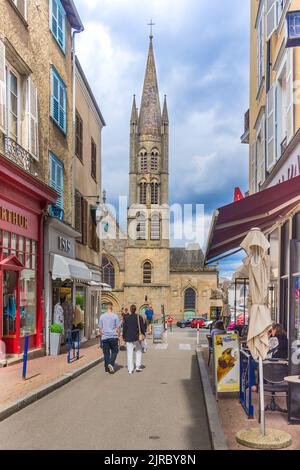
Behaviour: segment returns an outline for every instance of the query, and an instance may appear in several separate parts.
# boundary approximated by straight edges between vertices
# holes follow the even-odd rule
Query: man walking
[[[145,311],[146,320],[147,326],[147,330],[148,334],[152,335],[152,326],[154,318],[154,312],[152,306],[151,307],[150,303]]]
[[[120,330],[120,321],[117,314],[113,313],[113,306],[111,302],[107,304],[107,309],[106,313],[102,314],[100,318],[99,324],[100,332],[102,343],[104,358],[105,371],[111,373],[109,374],[114,374],[115,370],[114,369],[115,363],[119,349],[118,346]]]

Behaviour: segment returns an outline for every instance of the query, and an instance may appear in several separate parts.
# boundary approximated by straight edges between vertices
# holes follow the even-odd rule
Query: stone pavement
[[[142,356],[144,368],[142,372],[129,375],[126,368],[126,351],[120,351],[118,358],[118,371],[113,375],[105,373],[103,364],[99,365],[57,390],[6,419],[0,423],[0,449],[104,449],[108,450],[145,449],[182,449],[186,450],[211,449],[211,444],[201,382],[195,352],[195,333],[188,331],[176,331],[168,336],[168,344],[152,344],[149,340],[149,350]]]
[[[259,397],[258,393],[253,393],[253,402],[255,413],[255,419],[249,420],[239,402],[237,394],[227,394],[219,395],[219,399],[217,403],[220,418],[226,437],[229,449],[236,450],[252,450],[237,444],[235,437],[237,432],[245,429],[258,427],[258,419]],[[292,437],[292,445],[287,450],[300,450],[300,425],[289,425],[287,419],[287,415],[285,414],[274,412],[266,412],[266,426],[270,428],[277,429],[288,432]],[[275,399],[283,408],[286,408],[285,399]],[[213,379],[212,360],[209,370],[210,377],[211,379],[211,384]],[[206,348],[202,350],[207,365],[208,353]]]
[[[72,372],[82,366],[102,356],[102,350],[99,349],[99,341],[95,339],[82,344],[80,352],[80,359],[69,364],[67,362],[67,354],[65,353],[58,356],[45,356],[29,360],[27,364],[27,377],[26,381],[22,381],[22,363],[9,366],[10,367],[0,368],[0,405],[7,405],[36,390],[43,385],[47,384],[67,373]]]

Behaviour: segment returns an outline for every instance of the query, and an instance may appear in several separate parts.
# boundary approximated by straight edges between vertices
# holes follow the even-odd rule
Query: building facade
[[[170,248],[169,243],[169,121],[166,96],[161,110],[155,63],[152,35],[150,41],[140,109],[137,109],[135,96],[133,100],[130,123],[129,201],[127,224],[127,236],[120,230],[111,214],[102,222],[103,252],[103,281],[112,286],[112,292],[103,293],[102,304],[112,300],[117,311],[136,303],[138,308],[142,312],[148,303],[152,305],[156,313],[160,313],[163,307],[166,314],[172,314],[176,319],[203,314],[214,315],[217,307],[222,305],[219,301],[210,299],[211,291],[217,288],[217,271],[211,268],[203,268],[203,254],[198,246],[193,246],[189,249],[181,248]],[[114,236],[110,237],[110,229]]]
[[[75,213],[74,209],[76,176],[75,135],[75,68],[73,62],[74,56],[75,35],[84,29],[73,0],[46,0],[42,2],[33,2],[26,0],[0,0],[0,191],[0,340],[5,342],[7,354],[17,354],[22,352],[25,335],[29,335],[29,348],[49,350],[49,326],[54,320],[53,311],[56,303],[64,301],[67,311],[71,312],[76,306],[75,281],[89,283],[99,281],[99,272],[94,274],[78,253],[76,240],[82,237],[81,231],[75,229]],[[93,265],[97,263],[96,256],[82,258]],[[100,178],[100,156],[97,170]],[[100,155],[100,138],[98,151]]]
[[[71,55],[72,31],[82,31],[82,25],[73,3],[67,0],[57,1],[33,2],[13,0],[0,0],[0,156],[2,174],[0,195],[2,216],[0,224],[1,240],[0,244],[1,272],[1,334],[8,353],[18,353],[22,351],[25,334],[29,335],[29,348],[42,348],[45,338],[44,322],[45,318],[43,294],[44,289],[43,268],[44,220],[51,215],[71,223],[72,213],[72,162],[71,156],[73,138],[72,125],[72,64]]]
[[[89,339],[95,337],[100,314],[101,272],[101,251],[100,240],[97,234],[97,223],[95,215],[96,203],[102,201],[101,178],[101,132],[105,122],[95,98],[77,57],[76,59],[76,102],[75,137],[75,228],[81,235],[76,241],[76,259],[87,264],[92,272],[92,280],[89,284],[76,282],[75,289],[75,309],[81,310],[82,320],[84,327],[84,338]]]
[[[245,131],[241,142],[249,144],[249,193],[253,194],[287,181],[300,175],[300,104],[297,90],[299,85],[298,74],[300,63],[300,47],[287,47],[288,40],[287,15],[291,12],[300,10],[300,0],[285,0],[261,1],[251,0],[250,51],[250,106],[245,118]],[[272,282],[270,289],[270,303],[274,320],[279,321],[287,330],[293,327],[293,332],[298,332],[300,323],[297,315],[294,325],[290,325],[289,318],[293,307],[294,293],[298,288],[298,256],[296,249],[300,234],[300,206],[297,200],[292,209],[282,217],[279,217],[273,227],[265,232],[270,242]],[[295,249],[291,254],[292,240],[296,241]],[[292,267],[294,259],[297,266]]]

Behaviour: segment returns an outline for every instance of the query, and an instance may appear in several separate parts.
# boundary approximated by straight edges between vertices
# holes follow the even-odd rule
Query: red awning
[[[264,190],[237,202],[221,207],[215,211],[211,227],[205,256],[206,262],[210,261],[219,256],[230,251],[238,248],[241,242],[251,228],[258,227],[265,231],[270,228],[279,218],[284,216],[298,204],[300,203],[300,175],[290,180]]]

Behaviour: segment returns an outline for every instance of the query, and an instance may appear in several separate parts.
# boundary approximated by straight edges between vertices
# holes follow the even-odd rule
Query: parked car
[[[245,318],[245,323],[244,320],[244,314],[241,314],[237,315],[236,320],[236,324],[235,321],[234,317],[235,316],[231,317],[231,321],[227,329],[230,330],[239,330],[246,325],[248,325],[248,313],[246,313]]]
[[[210,329],[214,322],[213,320],[206,320],[203,325],[203,328],[208,329]]]
[[[195,329],[196,328],[198,327],[199,324],[199,328],[203,328],[204,323],[208,320],[207,319],[203,317],[195,317],[197,318],[193,318],[191,324],[191,328]]]
[[[184,320],[181,320],[177,322],[177,326],[180,328],[184,328],[192,326],[191,325],[191,323],[192,319],[188,319]]]

